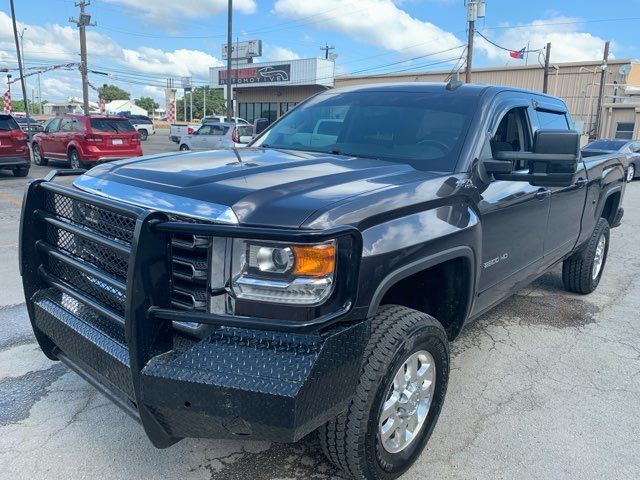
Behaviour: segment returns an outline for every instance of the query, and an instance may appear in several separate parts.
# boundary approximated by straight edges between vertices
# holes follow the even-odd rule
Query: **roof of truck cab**
[[[501,86],[482,84],[462,84],[455,86],[450,90],[447,90],[447,83],[427,82],[397,82],[392,83],[377,83],[341,87],[326,91],[320,94],[363,92],[396,92],[419,93],[435,93],[446,92],[457,95],[468,96],[482,96],[486,94],[494,95],[500,92],[507,91],[524,93],[547,98],[554,101],[562,102],[562,100],[552,96],[538,92],[518,88],[509,86]]]

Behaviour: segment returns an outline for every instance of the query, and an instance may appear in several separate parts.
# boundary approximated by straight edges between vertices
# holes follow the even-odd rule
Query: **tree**
[[[99,95],[108,103],[114,100],[130,100],[130,93],[126,91],[115,85],[106,84],[102,87],[98,88]]]
[[[160,106],[153,98],[149,97],[141,97],[134,100],[135,105],[142,108],[146,111],[148,115],[153,115],[154,111]]]
[[[221,114],[225,114],[225,109],[222,89],[213,89],[204,86],[200,87],[195,87],[192,92],[186,94],[187,120],[191,117],[189,110],[191,103],[190,95],[193,95],[193,113],[192,118],[195,120],[200,119],[205,115],[204,108],[204,96],[206,91],[206,115]],[[176,110],[177,120],[181,121],[185,121],[184,114],[183,99],[176,99]]]

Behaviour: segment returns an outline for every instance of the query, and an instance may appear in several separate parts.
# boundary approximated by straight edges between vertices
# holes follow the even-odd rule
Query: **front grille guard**
[[[141,400],[141,383],[142,371],[152,358],[172,350],[174,333],[172,326],[173,321],[253,329],[300,333],[316,333],[348,317],[356,299],[362,240],[360,232],[352,227],[339,227],[322,231],[276,229],[181,222],[171,221],[166,214],[121,203],[51,182],[56,175],[71,175],[81,173],[74,171],[61,171],[31,183],[25,193],[20,231],[20,267],[27,306],[34,333],[44,353],[51,359],[63,359],[64,354],[36,325],[32,298],[41,290],[54,287],[117,325],[123,326],[129,355],[136,413],[150,439],[158,448],[166,447],[180,439],[170,436]],[[318,243],[335,238],[350,237],[349,265],[342,265],[341,272],[347,273],[341,306],[332,312],[310,320],[300,321],[176,310],[171,307],[171,274],[170,251],[171,233],[303,243]],[[135,218],[135,227],[130,247],[108,239],[92,231],[59,220],[45,210],[46,192],[52,192],[98,208]],[[53,227],[129,255],[128,270],[125,282],[94,267],[75,258],[47,242],[49,230]],[[124,311],[96,300],[89,288],[83,290],[53,273],[49,260],[99,279],[108,290],[125,292]],[[99,388],[104,389],[97,381],[91,381]],[[226,293],[221,290],[211,295]]]

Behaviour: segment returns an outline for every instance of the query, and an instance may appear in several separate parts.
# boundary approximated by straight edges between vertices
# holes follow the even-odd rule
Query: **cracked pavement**
[[[452,346],[452,367],[447,400],[428,447],[403,479],[439,478],[444,479],[638,479],[640,469],[640,265],[636,244],[640,229],[640,181],[628,186],[625,201],[626,214],[622,226],[612,231],[609,256],[600,288],[588,297],[564,293],[558,267],[463,330]],[[67,368],[44,357],[32,337],[23,301],[17,259],[18,204],[0,200],[0,274],[4,280],[0,295],[0,432],[0,470],[3,478],[22,479],[40,478],[189,479],[324,479],[341,478],[323,457],[314,434],[293,446],[266,442],[187,439],[164,451],[153,448],[137,424]],[[25,181],[0,172],[0,191],[20,201]],[[44,169],[35,169],[30,177],[42,176]]]

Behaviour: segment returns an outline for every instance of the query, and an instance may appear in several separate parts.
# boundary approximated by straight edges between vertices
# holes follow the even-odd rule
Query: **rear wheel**
[[[586,294],[593,292],[597,287],[601,278],[605,265],[608,253],[610,234],[610,228],[606,219],[600,218],[597,223],[595,228],[589,241],[584,247],[563,262],[563,283],[566,290],[577,293]]]
[[[353,478],[371,480],[390,480],[398,477],[410,467],[423,450],[437,421],[445,396],[449,373],[449,354],[447,337],[443,328],[434,318],[420,312],[400,306],[387,305],[382,307],[372,321],[372,334],[365,351],[361,376],[348,410],[319,429],[320,441],[324,452],[335,465]]]
[[[29,167],[25,167],[21,168],[17,168],[13,170],[13,172],[14,176],[19,177],[25,177],[28,175],[29,171]]]
[[[73,169],[83,169],[88,168],[85,163],[81,161],[79,155],[78,151],[74,148],[73,148],[68,151],[68,156],[70,167]]]
[[[45,166],[49,163],[47,159],[43,157],[39,144],[35,143],[32,146],[33,155],[34,161],[35,164],[39,166]]]
[[[138,132],[142,141],[143,141],[147,140],[148,136],[148,131],[145,129],[139,129]]]
[[[627,174],[627,182],[632,182],[635,176],[635,165],[631,163],[630,165],[629,163]]]
[[[180,151],[187,151],[191,149],[185,144],[181,144],[179,148]]]

